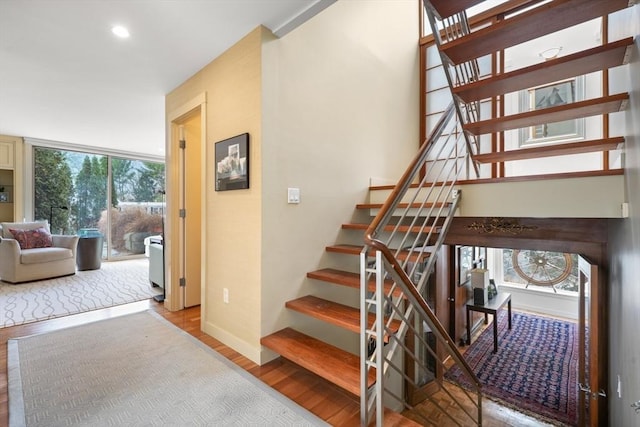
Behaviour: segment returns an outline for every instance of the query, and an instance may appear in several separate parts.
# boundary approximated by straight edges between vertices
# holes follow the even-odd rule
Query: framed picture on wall
[[[524,112],[559,106],[583,100],[585,93],[584,76],[578,77],[526,90],[520,92],[520,111]],[[532,144],[584,139],[585,134],[584,127],[584,118],[541,124],[520,129],[520,145],[524,146]]]
[[[215,143],[215,191],[221,191],[247,189],[249,188],[249,134],[245,133]]]

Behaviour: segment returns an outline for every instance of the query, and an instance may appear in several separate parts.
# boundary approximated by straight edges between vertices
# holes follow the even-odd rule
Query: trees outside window
[[[144,239],[149,236],[161,234],[163,230],[164,198],[165,169],[164,164],[152,162],[120,158],[112,158],[112,186],[117,203],[112,203],[112,208],[110,214],[111,228],[112,256],[144,252]],[[105,220],[100,223],[101,230],[106,234]]]
[[[91,228],[95,228],[101,217],[102,212],[106,209],[107,201],[107,158],[103,156],[92,156],[86,155],[82,163],[82,167],[75,177],[75,203],[73,204],[76,222],[76,230]]]
[[[164,199],[165,167],[162,163],[40,147],[34,147],[34,218],[51,220],[52,232],[74,234],[86,229],[98,229],[105,237],[105,244],[110,247],[109,258],[144,253],[144,237],[162,232],[162,220],[164,212]]]
[[[50,228],[53,233],[70,232],[70,207],[73,199],[74,189],[72,172],[67,160],[66,153],[58,150],[36,149],[34,157],[34,220],[50,220]]]

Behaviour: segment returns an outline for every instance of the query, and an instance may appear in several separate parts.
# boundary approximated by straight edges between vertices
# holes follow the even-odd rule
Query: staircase
[[[336,385],[358,398],[361,393],[360,358],[352,353],[302,333],[292,328],[287,328],[262,338],[261,343],[266,347]],[[324,299],[311,294],[286,302],[286,308],[334,326],[354,333],[353,337],[356,341],[361,329],[361,314],[359,309],[338,302]],[[307,277],[327,286],[340,286],[352,289],[355,295],[359,294],[361,283],[360,274],[335,268],[326,268],[306,273]],[[365,246],[359,245],[337,243],[325,248],[327,252],[347,257],[359,257]],[[385,415],[385,422],[391,425],[418,425],[388,410]],[[401,258],[414,263],[422,263],[430,254],[412,253],[405,249],[398,254]],[[347,233],[357,233],[361,235],[369,227],[369,223],[344,223],[341,228]],[[379,209],[383,204],[357,204],[355,208],[365,216],[372,210]],[[402,298],[402,293],[397,289],[392,289],[394,283],[388,279],[384,284],[385,290],[397,298]],[[390,330],[397,330],[402,322],[396,319],[390,319]],[[373,371],[368,374],[367,387],[371,387],[377,379]],[[372,313],[368,313],[368,327],[372,326],[376,316]],[[375,292],[376,282],[372,279],[367,286],[370,292]]]
[[[359,356],[290,328],[287,328],[262,338],[261,342],[264,346],[277,352],[288,359],[336,385],[357,397],[361,397],[361,362]],[[355,340],[361,329],[361,314],[360,309],[311,295],[307,295],[285,303],[287,308],[343,329],[353,332]],[[361,274],[330,268],[307,272],[307,277],[329,286],[343,286],[359,293],[361,285]],[[364,247],[350,244],[335,244],[325,248],[327,252],[356,257],[361,255]],[[427,252],[399,250],[399,258],[418,265],[423,265],[431,254]],[[384,410],[384,425],[400,425],[404,426],[421,425],[403,417],[393,411]],[[388,331],[382,339],[386,344],[389,340],[389,334],[395,333],[401,326],[400,320],[386,317]],[[385,293],[399,299],[405,299],[402,293],[389,278],[384,283]],[[345,230],[353,230],[362,234],[363,224],[347,223],[341,227]],[[382,204],[360,204],[355,207],[363,211],[380,208]],[[367,376],[367,388],[371,388],[376,380],[375,370],[370,370]],[[367,328],[372,330],[375,319],[375,313],[367,313]],[[367,286],[368,293],[376,292],[376,280],[370,280]],[[410,231],[411,227],[401,227]]]
[[[360,294],[360,309],[311,295],[287,302],[286,307],[360,336],[360,356],[287,327],[260,340],[265,346],[333,383],[361,399],[361,425],[398,423],[389,407],[400,411],[413,408],[404,395],[406,387],[420,389],[424,372],[428,370],[424,354],[435,359],[435,384],[441,384],[443,375],[453,361],[466,372],[476,389],[466,394],[468,402],[463,403],[450,396],[466,417],[462,419],[449,415],[450,409],[438,408],[455,425],[482,424],[482,388],[430,307],[426,293],[429,279],[435,268],[438,254],[451,221],[463,199],[460,190],[462,181],[480,178],[481,165],[498,165],[514,161],[615,150],[624,144],[624,136],[610,136],[608,126],[603,126],[603,136],[591,139],[507,151],[498,144],[481,144],[482,137],[500,135],[505,131],[589,116],[603,116],[623,110],[630,97],[627,93],[609,94],[606,87],[598,97],[512,114],[502,114],[500,108],[482,108],[503,99],[505,94],[594,72],[625,64],[632,37],[609,42],[604,35],[602,45],[517,70],[481,76],[477,61],[479,56],[499,54],[510,47],[589,20],[607,15],[630,6],[629,0],[553,0],[546,3],[536,0],[512,0],[483,14],[483,23],[476,28],[466,15],[466,9],[482,2],[477,0],[434,0],[424,2],[454,102],[445,111],[403,176],[384,204],[368,203],[357,205],[358,210],[371,212],[375,217],[369,222],[343,224],[344,233],[364,232],[364,246],[337,243],[326,248],[329,253],[360,258],[360,272],[330,268],[309,272],[307,277],[330,286],[345,286]],[[435,348],[423,339],[427,331],[438,339]],[[399,388],[389,387],[392,376],[406,383]],[[622,174],[604,167],[602,171],[587,174],[596,175]]]
[[[473,138],[503,138],[505,131],[588,117],[602,117],[605,123],[602,137],[590,139],[577,139],[572,142],[511,150],[494,145],[472,153],[473,161],[479,164],[503,165],[507,162],[586,153],[605,153],[605,159],[610,151],[620,149],[624,143],[624,136],[609,136],[608,115],[625,109],[629,99],[628,93],[608,94],[608,70],[626,63],[633,38],[629,37],[609,42],[605,19],[601,45],[507,72],[498,72],[504,67],[505,49],[596,18],[604,17],[634,4],[636,0],[555,0],[544,3],[539,0],[509,1],[474,17],[478,29],[472,28],[465,10],[483,2],[474,0],[435,0],[424,4],[435,26],[432,31],[439,34],[438,42],[440,55],[453,97],[462,115],[467,116],[463,129]],[[582,100],[511,114],[504,114],[505,95],[599,71],[603,72],[602,94]],[[493,71],[479,76],[478,58],[490,54],[495,62]],[[483,115],[470,121],[468,112],[476,112],[482,109]],[[605,164],[601,173],[609,168]]]
[[[356,205],[356,209],[368,217],[368,221],[346,223],[342,225],[343,233],[370,233],[375,230],[376,241],[382,242],[404,275],[413,279],[419,289],[425,288],[431,273],[435,267],[438,253],[461,196],[453,187],[457,178],[466,168],[468,156],[460,157],[451,153],[465,151],[466,142],[451,104],[431,137],[434,143],[424,144],[403,179],[402,195],[398,192],[384,203],[364,203]],[[407,327],[403,319],[411,318],[420,319],[419,314],[393,313],[400,306],[412,306],[408,301],[410,291],[398,285],[394,274],[374,273],[378,251],[372,246],[337,243],[326,248],[327,252],[344,256],[360,257],[360,273],[331,268],[309,272],[306,277],[331,286],[344,286],[361,295],[360,307],[368,307],[364,310],[310,295],[286,302],[287,308],[343,329],[360,335],[361,349],[359,354],[380,355],[379,359],[393,359],[401,366],[405,357],[397,351],[386,351],[397,347],[397,342],[408,343],[407,332],[420,337],[423,328]],[[402,367],[396,373],[377,371],[376,367],[363,368],[363,359],[332,344],[326,343],[289,327],[261,339],[263,345],[333,383],[362,400],[369,400],[376,383],[383,381],[396,384],[386,399],[387,403],[379,408],[380,423],[399,425],[413,425],[412,421],[400,418],[391,408],[401,412],[406,408],[401,397],[404,393]],[[438,175],[445,185],[434,185],[418,178],[428,159],[437,157],[445,159],[438,167]],[[435,372],[427,372],[426,363],[414,356],[417,365],[412,368],[413,375],[421,379],[413,384],[416,390],[425,385],[423,380],[425,376],[437,377]],[[446,338],[446,333],[424,301],[424,306],[430,313],[423,323],[438,333],[439,338]],[[387,298],[395,301],[395,308],[379,303],[381,312],[377,312],[370,300],[376,296],[382,299]],[[461,356],[450,341],[444,354],[455,353],[453,359],[461,361]],[[426,349],[414,342],[415,352],[434,353],[435,349]],[[448,144],[435,144],[441,138],[452,141]]]

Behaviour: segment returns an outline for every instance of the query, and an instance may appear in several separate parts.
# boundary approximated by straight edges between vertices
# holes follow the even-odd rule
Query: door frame
[[[166,198],[165,243],[164,247],[166,264],[165,299],[165,307],[171,311],[175,311],[183,309],[185,305],[184,294],[180,288],[180,239],[174,237],[179,235],[181,227],[180,211],[181,207],[181,197],[179,184],[181,180],[180,163],[181,159],[180,144],[180,125],[188,118],[192,118],[195,113],[200,115],[200,127],[201,171],[202,169],[200,198],[202,202],[201,209],[201,230],[205,230],[204,213],[207,204],[205,183],[206,179],[206,137],[207,133],[206,120],[207,115],[206,106],[206,91],[193,98],[173,111],[167,113],[166,130]],[[201,283],[204,283],[207,271],[207,262],[201,262]],[[205,239],[201,239],[201,260],[207,259]],[[201,300],[204,305],[204,292],[201,288]]]

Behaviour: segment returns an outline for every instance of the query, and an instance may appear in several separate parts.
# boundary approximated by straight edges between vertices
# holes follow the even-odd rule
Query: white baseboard
[[[562,294],[560,293],[555,294],[551,292],[539,292],[527,289],[509,286],[504,284],[499,287],[500,291],[505,291],[511,293],[512,297],[512,308],[550,316],[576,320],[578,319],[578,296]]]
[[[220,341],[227,346],[238,352],[252,361],[257,364],[261,364],[261,360],[262,352],[261,348],[257,348],[231,334],[225,330],[205,321],[203,323],[203,331],[214,338]]]

